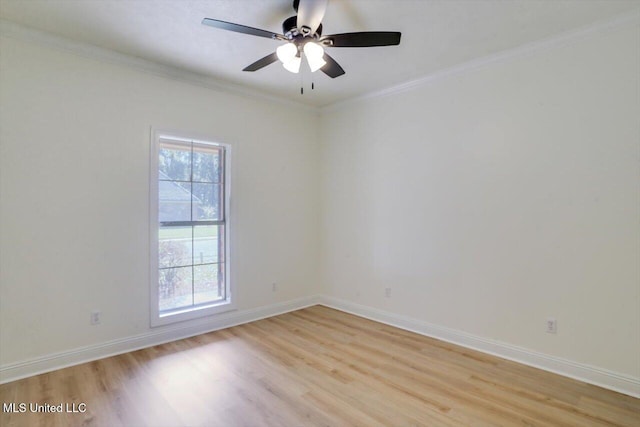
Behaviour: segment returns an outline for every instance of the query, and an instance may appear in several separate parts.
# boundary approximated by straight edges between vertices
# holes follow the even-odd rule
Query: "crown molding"
[[[265,101],[315,113],[320,110],[316,107],[282,98],[240,85],[229,83],[201,74],[188,71],[178,67],[171,66],[121,53],[84,42],[74,40],[22,25],[8,20],[0,19],[0,36],[29,42],[60,50],[91,59],[123,66],[154,75],[199,86],[212,90],[251,99]]]
[[[528,56],[538,52],[547,50],[578,42],[592,35],[617,29],[629,25],[640,25],[640,8],[631,12],[606,20],[540,40],[502,51],[428,74],[416,79],[320,107],[313,106],[293,101],[235,84],[223,82],[217,79],[171,66],[131,56],[83,42],[73,40],[2,19],[0,19],[0,36],[32,42],[92,59],[125,66],[154,75],[188,83],[216,91],[258,100],[266,101],[315,113],[325,113],[350,107],[369,100],[382,98],[402,93],[435,83],[451,77],[464,74],[494,64]]]
[[[608,20],[599,21],[588,26],[568,31],[549,37],[468,61],[458,65],[431,73],[419,78],[386,88],[347,99],[320,108],[320,113],[326,113],[352,107],[363,102],[399,94],[435,83],[456,76],[468,73],[488,66],[495,63],[505,62],[524,57],[540,52],[576,43],[596,34],[605,33],[625,26],[640,25],[640,8]]]

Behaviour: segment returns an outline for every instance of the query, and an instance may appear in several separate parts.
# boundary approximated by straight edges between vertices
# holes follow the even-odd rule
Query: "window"
[[[224,144],[175,136],[167,133],[155,132],[153,144],[151,166],[151,325],[156,326],[213,314],[231,309],[228,248],[229,234],[229,167],[230,147]]]

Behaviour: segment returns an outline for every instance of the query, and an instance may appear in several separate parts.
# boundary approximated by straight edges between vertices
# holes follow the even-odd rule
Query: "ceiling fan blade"
[[[310,34],[313,35],[322,21],[324,17],[328,1],[329,0],[300,0],[298,5],[297,14],[297,24],[298,28],[307,27],[310,29]]]
[[[327,62],[320,70],[330,77],[335,78],[345,74],[345,72],[343,69],[332,57],[325,53],[322,58]]]
[[[202,24],[216,28],[245,34],[263,37],[273,39],[277,39],[283,37],[272,32],[242,25],[214,19],[209,18],[205,18],[202,20]]]
[[[243,69],[243,71],[247,71],[251,72],[256,71],[269,65],[278,60],[277,54],[275,52],[268,55],[251,64]]]
[[[365,47],[384,46],[399,45],[401,37],[401,32],[391,32],[386,31],[382,32],[358,32],[328,35],[320,39],[320,41],[327,46],[336,47]]]

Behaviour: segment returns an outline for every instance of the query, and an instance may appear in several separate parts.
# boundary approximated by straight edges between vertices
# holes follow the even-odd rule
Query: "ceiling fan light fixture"
[[[284,64],[286,64],[295,58],[298,54],[298,50],[297,46],[293,43],[289,42],[280,46],[276,49],[276,53],[279,60]]]
[[[301,61],[301,57],[297,56],[299,57],[294,57],[287,62],[283,62],[283,67],[287,70],[293,73],[298,73],[300,69]]]
[[[307,61],[312,72],[314,72],[323,67],[326,63],[323,57],[324,55],[324,50],[322,46],[313,42],[307,42],[303,48]]]

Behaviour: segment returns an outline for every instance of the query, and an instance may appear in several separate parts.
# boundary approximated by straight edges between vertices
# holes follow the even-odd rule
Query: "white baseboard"
[[[635,397],[640,399],[640,379],[560,358],[540,353],[494,340],[484,338],[374,308],[327,296],[316,295],[248,310],[234,311],[200,321],[180,324],[138,335],[43,356],[16,363],[0,366],[0,384],[83,363],[181,339],[254,321],[319,304],[403,329],[541,369]]]
[[[505,343],[469,334],[374,308],[327,296],[321,296],[319,301],[322,305],[382,323],[482,352],[571,378],[628,395],[640,398],[640,379],[568,360],[540,353]]]
[[[83,363],[181,339],[266,318],[318,304],[320,300],[320,296],[311,296],[298,299],[247,310],[238,310],[202,319],[198,321],[170,326],[142,334],[83,347],[63,352],[55,353],[16,363],[0,366],[0,384]]]

